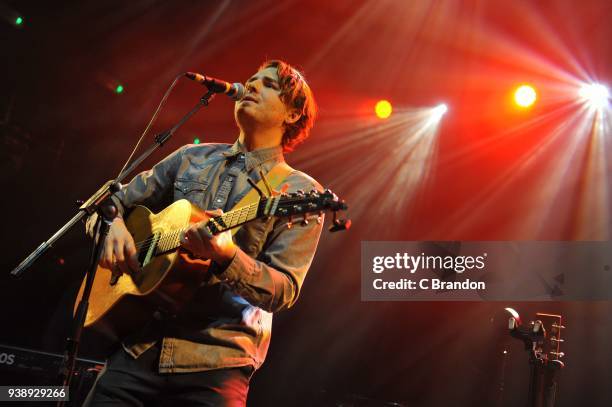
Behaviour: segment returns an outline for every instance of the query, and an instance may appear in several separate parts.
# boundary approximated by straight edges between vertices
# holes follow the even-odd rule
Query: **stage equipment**
[[[522,323],[519,314],[513,308],[505,308],[511,315],[508,324],[509,333],[512,337],[522,340],[529,356],[530,376],[530,381],[528,395],[528,407],[554,407],[558,385],[557,380],[558,373],[565,365],[561,360],[565,355],[561,350],[561,344],[565,341],[561,337],[561,330],[565,328],[562,323],[562,316],[548,313],[535,313],[538,319],[531,321],[526,327]]]
[[[43,386],[56,385],[58,380],[58,373],[62,365],[63,355],[60,354],[25,348],[0,344],[0,375],[2,383],[18,386]],[[104,366],[103,361],[80,358],[76,358],[75,368],[73,374],[73,380],[70,387],[70,400],[68,404],[76,407],[82,405],[97,376]],[[46,405],[46,402],[37,402],[36,405]]]
[[[242,99],[246,93],[244,85],[240,83],[230,83],[222,80],[191,72],[188,72],[184,74],[187,78],[206,86],[209,92],[226,94],[235,101]]]

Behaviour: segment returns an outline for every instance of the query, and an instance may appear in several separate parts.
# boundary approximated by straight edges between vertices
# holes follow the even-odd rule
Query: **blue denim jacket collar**
[[[246,170],[250,172],[253,169],[272,159],[275,162],[285,162],[281,145],[277,146],[250,151],[247,151],[245,146],[237,139],[234,144],[226,151],[222,153],[223,156],[228,157],[232,157],[242,153],[245,155],[245,162]]]

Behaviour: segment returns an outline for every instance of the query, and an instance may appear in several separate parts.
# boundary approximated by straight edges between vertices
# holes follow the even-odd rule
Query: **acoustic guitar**
[[[318,192],[314,190],[309,193],[298,192],[270,197],[264,197],[253,203],[215,217],[209,217],[199,208],[186,200],[178,200],[157,214],[142,206],[136,206],[125,221],[127,228],[134,237],[141,271],[125,274],[98,266],[94,280],[84,326],[95,329],[116,340],[133,331],[150,319],[155,311],[161,309],[170,313],[177,313],[194,295],[199,286],[211,275],[206,272],[210,264],[210,260],[193,259],[180,249],[179,235],[192,223],[208,219],[205,227],[214,235],[240,226],[253,220],[272,216],[289,218],[287,226],[292,227],[293,217],[298,217],[301,223],[308,223],[309,214],[318,214],[317,222],[324,211],[333,211],[334,221],[331,231],[347,229],[350,221],[338,220],[336,216],[337,211],[347,209],[347,205],[329,190]],[[80,302],[85,286],[85,279],[81,286],[76,303]]]

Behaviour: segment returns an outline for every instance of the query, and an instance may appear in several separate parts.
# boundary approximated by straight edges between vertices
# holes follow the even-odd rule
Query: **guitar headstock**
[[[327,188],[324,192],[313,190],[306,192],[300,190],[290,193],[262,199],[260,206],[261,216],[271,216],[288,217],[291,225],[292,218],[302,215],[302,223],[307,225],[307,214],[321,214],[326,211],[331,211],[333,214],[333,225],[330,229],[331,231],[344,230],[350,228],[350,220],[341,220],[337,218],[337,212],[348,208],[345,202]]]
[[[328,210],[335,211],[343,210],[347,209],[347,205],[336,196],[332,191],[328,189],[323,192],[313,190],[307,193],[299,190],[290,194],[281,195],[277,206],[275,215],[280,216],[292,216]]]
[[[564,368],[564,364],[561,360],[566,354],[560,350],[564,340],[561,336],[562,331],[565,327],[563,324],[563,317],[560,315],[544,313],[536,313],[537,319],[530,321],[528,325],[523,325],[517,312],[511,308],[505,308],[511,315],[508,326],[511,336],[523,340],[526,350],[530,351],[532,357],[539,361],[541,366],[556,369]]]
[[[541,324],[544,334],[544,338],[538,350],[548,364],[553,363],[559,365],[556,367],[560,368],[564,367],[564,363],[560,360],[565,356],[565,353],[561,351],[561,347],[565,340],[561,337],[562,331],[565,327],[563,324],[563,319],[561,315],[542,313],[536,313],[536,317],[540,318],[532,323],[537,324]]]

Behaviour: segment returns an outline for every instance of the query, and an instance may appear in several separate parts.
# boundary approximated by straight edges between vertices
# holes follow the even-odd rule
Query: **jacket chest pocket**
[[[201,206],[204,196],[205,192],[207,191],[209,182],[207,181],[197,181],[192,179],[178,178],[174,182],[175,192],[175,200],[182,199],[186,199],[195,204]]]

